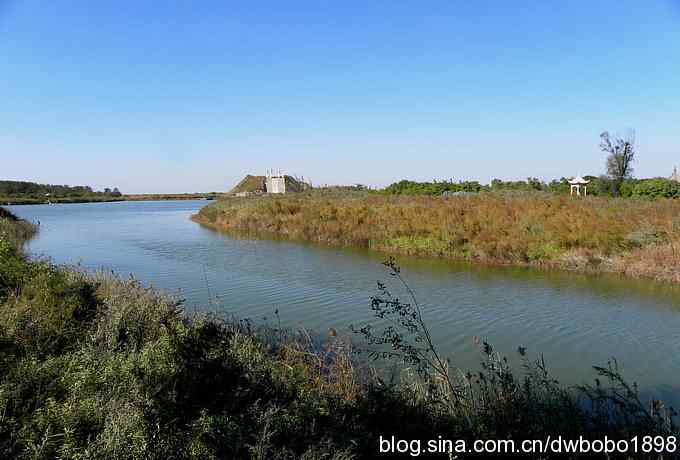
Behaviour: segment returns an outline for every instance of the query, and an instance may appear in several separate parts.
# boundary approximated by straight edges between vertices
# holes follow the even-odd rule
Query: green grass
[[[264,176],[255,176],[249,174],[244,177],[229,193],[245,193],[249,192],[251,193],[263,190],[266,177]]]

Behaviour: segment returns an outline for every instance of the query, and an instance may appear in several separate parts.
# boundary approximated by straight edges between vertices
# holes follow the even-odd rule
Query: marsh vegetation
[[[329,195],[313,194],[222,200],[202,209],[193,219],[219,230],[257,237],[271,237],[314,242],[327,245],[364,247],[390,253],[450,258],[496,264],[524,265],[596,272],[613,272],[631,276],[678,282],[680,277],[680,201],[664,199],[654,200],[593,197],[586,200],[540,193],[520,194],[483,193],[459,197],[387,195],[361,192]]]
[[[600,380],[569,389],[552,378],[544,361],[532,359],[520,348],[526,369],[512,369],[505,358],[488,343],[480,341],[480,370],[457,369],[454,357],[444,356],[433,342],[416,296],[394,261],[387,262],[386,278],[369,302],[375,321],[355,326],[358,337],[343,337],[333,330],[321,335],[231,318],[185,314],[181,301],[152,289],[131,278],[124,279],[110,273],[91,273],[28,259],[20,247],[31,232],[17,231],[18,239],[0,238],[0,455],[5,458],[256,458],[350,459],[375,457],[378,436],[388,433],[401,439],[426,440],[438,435],[456,439],[533,438],[548,435],[627,438],[637,434],[666,436],[677,432],[674,411],[659,401],[643,401],[635,386],[625,381],[613,362],[597,369]],[[398,379],[372,369],[365,358],[396,360],[399,365]],[[5,226],[29,226],[5,212],[0,220]],[[405,301],[392,294],[405,291]]]

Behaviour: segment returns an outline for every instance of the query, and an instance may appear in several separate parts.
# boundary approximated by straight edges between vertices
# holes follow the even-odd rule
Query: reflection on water
[[[383,254],[353,249],[322,248],[313,245],[229,237],[197,225],[188,218],[207,202],[203,201],[134,202],[11,207],[20,216],[41,222],[40,236],[28,248],[35,254],[45,254],[60,263],[80,263],[88,269],[105,268],[138,278],[186,298],[189,308],[216,309],[259,320],[279,309],[283,324],[322,331],[329,327],[347,331],[349,326],[370,319],[369,298],[375,291],[375,281],[390,279],[380,262],[386,258]],[[525,345],[533,357],[543,354],[551,370],[563,381],[578,383],[591,376],[590,364],[604,365],[612,357],[617,357],[626,375],[654,391],[666,393],[675,390],[680,363],[674,354],[680,344],[680,287],[664,283],[511,267],[491,267],[440,260],[400,257],[403,274],[420,299],[435,340],[458,367],[477,369],[480,356],[472,337],[484,337],[520,365],[514,350]]]

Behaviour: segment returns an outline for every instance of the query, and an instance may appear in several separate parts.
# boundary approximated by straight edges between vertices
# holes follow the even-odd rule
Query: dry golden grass
[[[562,196],[499,196],[491,193],[467,197],[414,197],[373,195],[356,198],[348,197],[285,196],[222,200],[204,208],[194,218],[197,222],[225,231],[259,237],[273,237],[314,242],[327,245],[364,247],[398,254],[442,257],[493,263],[543,266],[586,271],[606,271],[670,281],[680,281],[680,201],[672,200],[651,201],[627,199],[593,198],[578,200]]]

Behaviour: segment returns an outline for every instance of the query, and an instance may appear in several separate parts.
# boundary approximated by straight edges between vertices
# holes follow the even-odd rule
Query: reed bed
[[[258,237],[271,237],[313,242],[326,245],[363,247],[395,254],[441,257],[497,264],[526,265],[595,272],[614,272],[631,276],[678,282],[680,278],[680,201],[665,199],[656,200],[603,198],[573,199],[569,197],[544,194],[505,195],[484,193],[473,196],[453,197],[401,196],[368,195],[359,197],[318,197],[314,195],[223,199],[202,209],[194,218],[198,222],[223,231]]]

